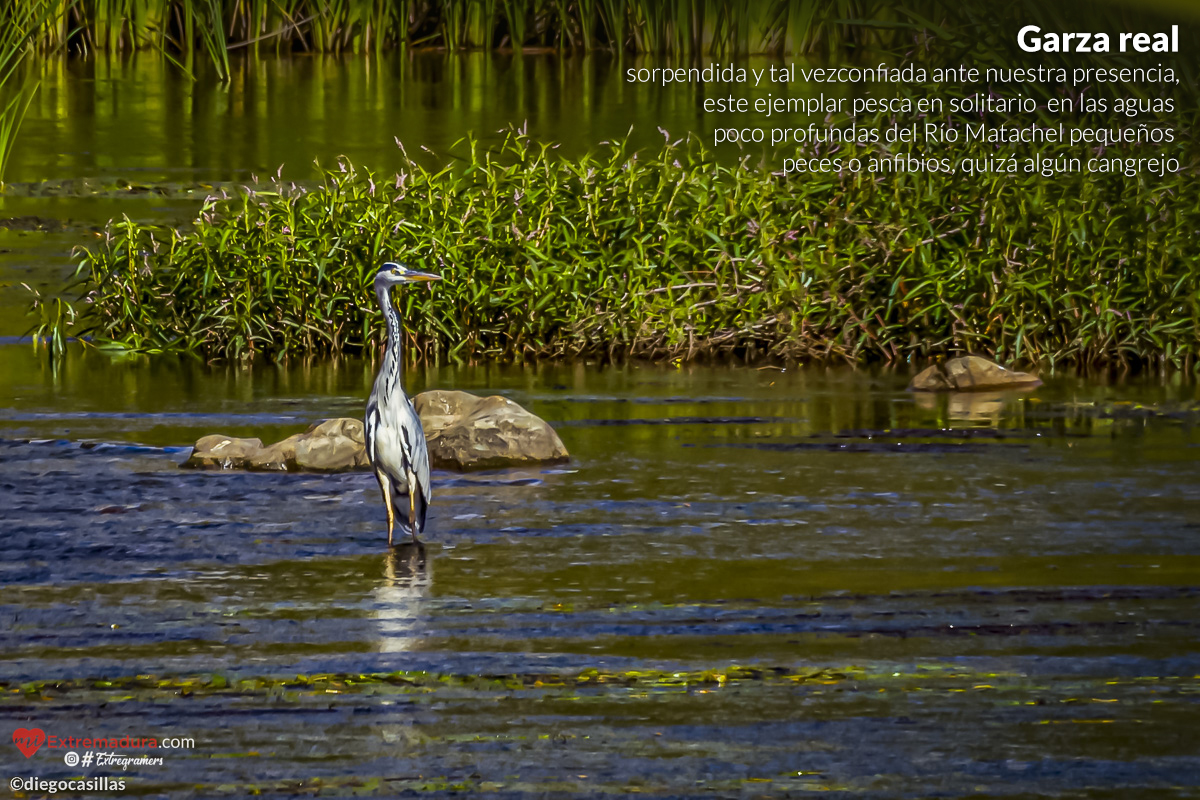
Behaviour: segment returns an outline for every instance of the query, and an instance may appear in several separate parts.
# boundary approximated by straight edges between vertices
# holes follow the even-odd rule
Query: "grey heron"
[[[374,277],[374,288],[385,322],[387,339],[383,361],[367,403],[364,432],[367,455],[381,488],[387,512],[388,526],[388,544],[392,545],[396,511],[400,509],[401,529],[407,529],[414,543],[419,543],[418,535],[424,528],[427,507],[430,500],[430,469],[427,445],[420,420],[402,386],[401,327],[399,316],[391,301],[390,290],[394,285],[440,280],[440,276],[411,270],[401,264],[386,262]],[[406,509],[398,503],[399,495],[407,495]]]

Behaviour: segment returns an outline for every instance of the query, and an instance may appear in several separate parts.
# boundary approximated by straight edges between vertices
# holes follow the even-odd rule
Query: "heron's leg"
[[[393,539],[394,513],[392,502],[390,479],[380,470],[376,470],[376,476],[381,488],[385,502],[388,524],[388,543],[391,547]]]
[[[410,502],[409,521],[413,544],[420,544],[417,536],[415,504],[415,492],[410,492],[409,498]]]
[[[409,521],[412,540],[414,544],[418,544],[415,504],[415,497],[417,489],[417,483],[414,477],[410,471],[408,475],[409,481]]]

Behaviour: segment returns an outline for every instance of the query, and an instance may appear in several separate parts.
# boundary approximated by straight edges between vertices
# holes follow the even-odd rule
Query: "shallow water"
[[[49,734],[194,736],[197,747],[125,773],[136,790],[164,796],[242,796],[249,784],[269,794],[425,792],[778,795],[1164,797],[1198,794],[1200,666],[1200,515],[1196,387],[1176,382],[1101,383],[1062,375],[1031,394],[923,398],[904,393],[905,375],[842,370],[559,366],[411,371],[408,385],[503,393],[554,423],[574,458],[564,467],[436,475],[426,549],[386,552],[379,494],[371,476],[182,471],[187,445],[205,432],[284,436],[324,417],[359,413],[372,369],[359,361],[291,368],[211,369],[172,359],[71,358],[56,371],[24,346],[1,346],[0,489],[4,497],[0,712],[11,727],[39,725]],[[87,775],[44,748],[29,761],[3,747],[7,774]],[[336,675],[398,671],[405,679],[348,681]],[[150,675],[135,685],[99,686],[95,680]],[[737,664],[761,670],[715,678]]]

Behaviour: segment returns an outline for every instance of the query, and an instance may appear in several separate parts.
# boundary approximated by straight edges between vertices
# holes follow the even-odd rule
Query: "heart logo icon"
[[[39,748],[44,743],[46,738],[43,730],[39,728],[30,729],[22,728],[17,728],[13,734],[13,742],[26,758],[31,757]]]

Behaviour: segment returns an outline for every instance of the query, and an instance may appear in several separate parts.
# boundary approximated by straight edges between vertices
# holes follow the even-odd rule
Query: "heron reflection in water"
[[[398,515],[401,529],[409,534],[414,544],[419,543],[418,534],[424,530],[428,504],[431,498],[429,455],[421,422],[403,388],[401,378],[402,367],[401,350],[402,327],[390,296],[390,287],[402,284],[440,280],[440,276],[411,270],[400,264],[388,262],[379,269],[374,280],[374,290],[385,320],[387,340],[382,365],[376,378],[367,404],[364,430],[367,455],[381,488],[387,513],[389,547],[393,542],[393,529]]]
[[[386,669],[414,669],[412,652],[419,648],[426,625],[431,584],[431,569],[426,560],[423,546],[405,542],[385,551],[382,580],[372,591],[373,608],[371,614],[377,628],[376,650],[381,654],[410,654],[388,662]],[[425,731],[426,725],[419,722],[416,715],[410,713],[388,714],[372,726],[395,755],[428,751],[432,739]]]
[[[423,546],[405,543],[387,551],[385,555],[383,582],[372,592],[374,609],[371,614],[378,623],[379,641],[379,653],[407,652],[416,648],[425,616],[425,608],[432,586],[431,571],[426,561]]]

